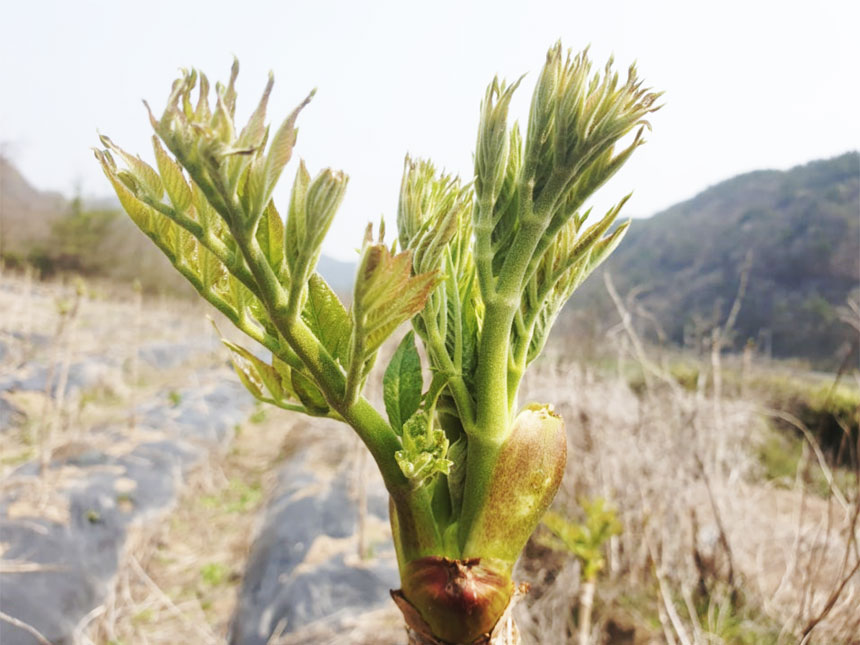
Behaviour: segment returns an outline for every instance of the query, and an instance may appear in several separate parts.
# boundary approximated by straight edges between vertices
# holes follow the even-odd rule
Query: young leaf
[[[153,145],[155,152],[158,169],[165,189],[177,212],[183,213],[188,209],[192,202],[191,190],[186,181],[179,166],[169,156],[161,145],[157,136],[153,136]]]
[[[272,138],[268,153],[263,168],[263,189],[262,194],[266,203],[283,169],[289,160],[297,137],[297,130],[295,123],[300,112],[310,101],[314,97],[315,89],[304,100],[285,120],[277,130]]]
[[[385,244],[372,244],[365,247],[355,283],[353,309],[354,335],[361,337],[353,340],[353,346],[358,341],[364,349],[362,360],[373,354],[390,334],[401,324],[422,310],[428,296],[441,279],[436,271],[412,276],[412,253],[408,250],[393,256]]]
[[[273,201],[270,201],[265,210],[257,231],[257,239],[270,265],[275,273],[280,276],[281,269],[284,262],[284,225]]]
[[[416,412],[421,402],[423,384],[420,360],[414,341],[414,332],[409,331],[400,343],[385,372],[383,380],[383,392],[385,408],[390,422],[395,431],[400,434],[404,423]]]
[[[331,410],[324,396],[317,386],[308,378],[301,373],[295,370],[291,370],[291,380],[294,391],[304,406],[309,414],[317,416],[327,416]]]
[[[134,223],[145,233],[149,234],[152,229],[152,219],[157,212],[139,200],[120,178],[110,156],[107,152],[96,151],[95,155],[101,164],[104,172],[111,183],[123,208],[128,214]]]
[[[103,145],[108,149],[119,155],[126,163],[131,174],[135,179],[142,192],[148,197],[155,201],[160,201],[163,194],[163,188],[161,179],[156,171],[139,157],[130,154],[113,143],[110,138],[104,135],[100,135],[100,139]]]
[[[290,387],[285,388],[282,376],[276,368],[263,361],[248,350],[223,338],[222,343],[233,353],[233,363],[240,378],[255,397],[259,399],[264,398],[259,386],[263,384],[275,402],[283,402],[288,398],[296,398]],[[254,382],[254,388],[248,387],[242,372],[246,377],[250,375]]]
[[[446,458],[449,443],[444,431],[433,427],[431,421],[423,411],[417,411],[403,426],[402,431],[403,449],[395,453],[395,458],[402,472],[411,482],[413,487],[417,488],[425,484],[436,473],[449,474],[452,462]]]
[[[226,271],[221,263],[216,256],[203,246],[201,244],[198,248],[197,261],[197,269],[196,273],[205,289],[210,290],[212,286],[220,282],[226,275]]]
[[[352,329],[352,324],[348,313],[335,293],[318,273],[313,273],[308,280],[307,298],[302,313],[302,319],[320,341],[332,357],[340,361],[346,367],[348,360],[349,341]]]

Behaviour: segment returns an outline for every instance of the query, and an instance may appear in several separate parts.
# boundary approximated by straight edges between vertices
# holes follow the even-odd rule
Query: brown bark
[[[504,613],[492,631],[469,643],[452,644],[435,637],[419,613],[403,595],[399,590],[391,592],[392,597],[404,616],[409,645],[520,645],[520,635],[513,616],[513,608],[525,589],[523,588],[514,594]]]

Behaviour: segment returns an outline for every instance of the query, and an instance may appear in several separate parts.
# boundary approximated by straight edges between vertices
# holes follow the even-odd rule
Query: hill
[[[41,192],[32,187],[14,166],[5,158],[0,155],[0,256],[23,246],[30,246],[47,237],[50,233],[52,223],[61,216],[65,207],[65,199],[58,193]]]
[[[723,323],[738,292],[742,272],[748,280],[730,347],[738,351],[751,339],[761,350],[778,357],[802,357],[820,365],[834,365],[853,339],[837,312],[850,296],[860,298],[860,154],[852,152],[831,159],[812,162],[786,171],[763,170],[744,174],[711,187],[686,202],[680,203],[646,220],[634,222],[625,240],[605,265],[621,295],[637,290],[637,301],[650,316],[638,317],[644,334],[680,345],[701,346],[714,326]],[[573,299],[572,310],[580,314],[589,307],[606,314],[611,308],[599,270]]]
[[[33,187],[9,161],[0,156],[0,257],[11,267],[27,264],[35,267],[45,277],[60,272],[70,272],[128,282],[139,279],[146,290],[179,293],[190,292],[190,288],[162,254],[134,225],[122,212],[115,198],[91,200],[67,199],[58,193],[42,192]],[[346,293],[351,291],[356,263],[343,262],[324,256],[320,259],[319,270],[337,291]]]

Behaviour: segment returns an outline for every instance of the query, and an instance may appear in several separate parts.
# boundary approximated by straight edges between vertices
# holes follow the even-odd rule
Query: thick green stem
[[[488,302],[481,339],[476,377],[476,391],[482,393],[477,402],[477,414],[475,428],[468,436],[468,446],[464,495],[459,527],[459,541],[461,545],[467,541],[472,522],[482,508],[499,448],[507,435],[510,423],[510,413],[508,405],[508,356],[510,341],[510,332],[518,301],[504,302],[497,298]]]

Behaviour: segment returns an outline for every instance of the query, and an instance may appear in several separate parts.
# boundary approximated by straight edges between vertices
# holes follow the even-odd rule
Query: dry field
[[[569,436],[568,473],[554,508],[575,522],[583,520],[579,500],[605,499],[616,511],[623,530],[606,543],[606,566],[596,581],[589,643],[860,643],[860,559],[857,479],[833,472],[809,435],[792,481],[767,479],[759,451],[771,433],[761,402],[680,387],[653,359],[633,350],[636,341],[607,339],[606,355],[640,363],[647,377],[635,393],[619,370],[557,357],[551,348],[526,379],[520,401],[551,401],[565,418]],[[204,308],[187,302],[152,299],[133,293],[111,298],[91,286],[37,283],[25,277],[0,277],[0,384],[18,383],[0,394],[0,497],[13,501],[0,508],[7,518],[68,522],[70,510],[57,492],[82,475],[73,466],[49,467],[95,450],[120,456],[160,432],[146,423],[148,409],[180,409],[194,391],[215,387],[218,380],[231,379]],[[276,482],[279,465],[301,448],[315,446],[316,468],[353,472],[360,505],[362,489],[379,485],[361,448],[346,427],[308,422],[280,411],[252,407],[228,435],[209,442],[203,457],[188,465],[175,500],[157,513],[131,524],[106,596],[79,627],[75,643],[225,643],[248,555]],[[579,559],[553,544],[541,527],[518,565],[518,577],[532,586],[516,610],[525,643],[580,643],[577,631],[583,587]],[[383,606],[331,634],[319,625],[271,638],[271,643],[401,643],[400,621],[394,606]],[[387,528],[369,523],[332,547],[355,555],[385,541]],[[0,576],[25,573],[33,563],[4,557],[6,539],[0,535]],[[41,373],[40,389],[21,386]],[[0,612],[0,632],[15,618]],[[121,426],[123,441],[102,429]]]

